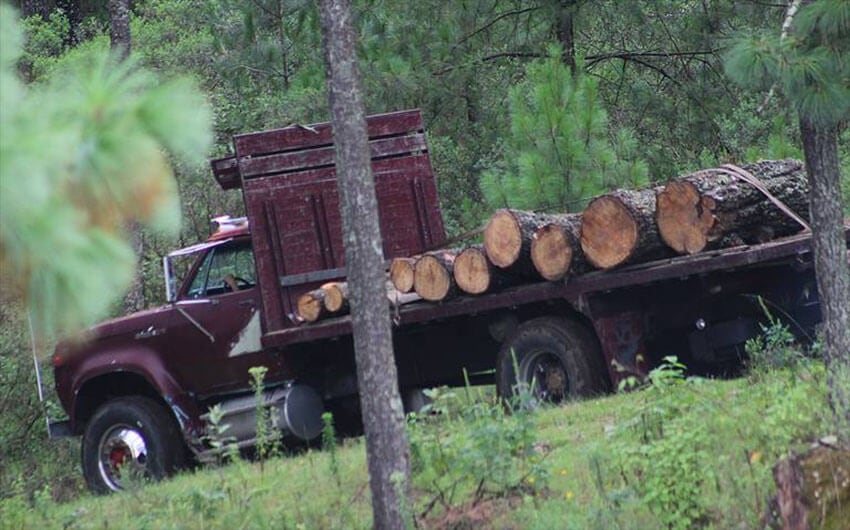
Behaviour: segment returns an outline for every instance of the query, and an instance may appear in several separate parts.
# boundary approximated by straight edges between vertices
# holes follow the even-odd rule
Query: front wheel
[[[183,462],[185,453],[179,430],[165,408],[149,398],[133,396],[118,398],[107,402],[98,409],[87,424],[82,441],[82,466],[87,484],[91,490],[97,493],[107,493],[124,489],[134,480],[159,480],[173,473]]]
[[[543,317],[530,320],[518,326],[514,333],[503,343],[498,356],[496,372],[497,390],[500,397],[509,401],[515,399],[522,387],[527,388],[535,400],[540,402],[559,403],[568,399],[586,397],[603,393],[610,389],[600,348],[593,334],[581,324],[565,318]]]

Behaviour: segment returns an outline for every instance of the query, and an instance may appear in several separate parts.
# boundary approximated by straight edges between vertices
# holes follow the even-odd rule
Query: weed
[[[280,455],[280,433],[274,426],[275,408],[266,404],[264,390],[264,379],[268,369],[264,366],[256,366],[249,369],[249,373],[251,377],[251,385],[255,398],[256,431],[255,446],[255,453],[260,463],[261,472],[264,472],[264,463],[267,458]]]

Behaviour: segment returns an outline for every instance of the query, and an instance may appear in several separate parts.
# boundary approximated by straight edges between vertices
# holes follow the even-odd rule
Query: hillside
[[[819,362],[795,361],[784,369],[758,369],[742,380],[724,381],[684,378],[673,360],[652,373],[652,386],[598,399],[507,415],[491,402],[490,393],[481,389],[442,389],[434,393],[436,412],[410,421],[416,499],[408,512],[420,528],[693,528],[755,528],[764,517],[768,497],[774,493],[770,468],[790,449],[803,448],[829,429],[824,370]],[[144,485],[122,494],[105,497],[84,496],[65,504],[54,504],[46,490],[29,502],[19,495],[0,502],[0,526],[11,528],[370,528],[371,520],[363,438],[355,438],[325,448],[258,462],[238,461],[232,464],[188,472],[164,483]]]

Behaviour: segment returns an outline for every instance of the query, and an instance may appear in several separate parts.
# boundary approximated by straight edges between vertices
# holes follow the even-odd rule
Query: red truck
[[[303,325],[294,315],[296,298],[326,282],[345,277],[331,126],[325,123],[234,136],[235,156],[211,162],[216,180],[225,189],[241,188],[248,219],[220,220],[218,230],[205,242],[170,253],[164,259],[167,305],[95,325],[85,342],[60,342],[53,357],[56,391],[69,419],[51,425],[53,434],[82,435],[82,466],[89,487],[98,493],[121,489],[125,470],[133,469],[153,478],[163,477],[191,460],[204,461],[216,453],[205,436],[209,408],[219,404],[227,432],[241,448],[255,444],[255,398],[249,381],[249,367],[266,366],[264,401],[273,407],[276,426],[288,437],[308,441],[321,434],[321,413],[331,410],[337,423],[359,423],[357,386],[350,318],[346,315]],[[645,263],[613,271],[588,273],[562,282],[535,282],[480,296],[462,296],[443,303],[414,302],[393,308],[395,352],[401,392],[411,408],[421,388],[462,384],[466,375],[472,383],[496,383],[498,393],[509,395],[517,380],[532,384],[538,399],[555,402],[607,392],[629,373],[642,373],[666,355],[677,355],[694,371],[714,374],[733,371],[742,364],[743,344],[758,332],[763,303],[789,323],[800,337],[811,336],[820,316],[808,236],[795,236],[767,243]],[[410,256],[442,245],[446,238],[421,118],[417,110],[370,116],[367,121],[385,257]],[[191,261],[178,285],[178,263]]]

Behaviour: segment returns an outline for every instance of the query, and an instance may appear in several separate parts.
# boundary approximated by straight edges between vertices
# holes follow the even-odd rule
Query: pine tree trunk
[[[345,241],[345,252],[349,288],[351,292],[352,323],[360,401],[366,441],[374,526],[378,529],[400,529],[406,526],[403,506],[409,506],[410,480],[409,452],[393,351],[389,309],[386,299],[385,274],[377,204],[371,167],[356,50],[356,39],[349,0],[319,0],[329,99],[335,140],[337,176]]]
[[[759,243],[778,237],[798,232],[802,229],[801,225],[784,212],[755,187],[722,170],[703,170],[671,181],[658,193],[656,218],[660,236],[668,246],[680,254],[692,254],[722,245],[724,237],[734,234],[736,239],[749,243]],[[808,200],[809,188],[802,164],[794,160],[761,161],[742,168],[757,178],[773,196],[781,201],[803,218],[808,217]]]
[[[847,260],[848,256],[844,233],[837,144],[838,127],[818,125],[800,115],[800,126],[811,193],[810,205],[813,236],[814,264],[823,321],[823,355],[827,368],[831,404],[836,415],[838,434],[844,442],[850,442],[850,274]]]
[[[131,49],[130,18],[130,13],[129,0],[108,0],[108,8],[110,16],[110,46],[113,51],[119,54],[120,59],[124,60],[130,55]]]
[[[582,217],[581,247],[589,263],[600,269],[610,269],[630,262],[658,258],[670,253],[659,236],[655,219],[656,195],[660,188],[639,190],[620,190],[595,198],[584,211]]]

